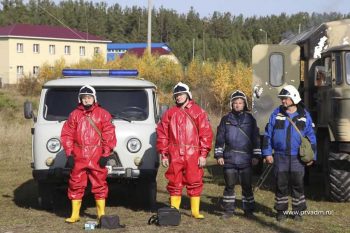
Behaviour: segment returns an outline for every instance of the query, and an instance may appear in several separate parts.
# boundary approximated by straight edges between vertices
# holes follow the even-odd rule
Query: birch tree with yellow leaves
[[[232,64],[226,61],[219,61],[216,66],[214,75],[214,79],[212,83],[211,90],[214,94],[216,101],[219,106],[220,110],[220,115],[222,115],[223,107],[224,109],[224,104],[226,101],[230,91],[232,90],[231,85],[230,80],[231,82],[232,68]]]
[[[212,81],[211,90],[214,94],[217,103],[220,107],[220,115],[222,115],[223,110],[229,108],[228,104],[229,102],[229,97],[232,92],[236,90],[242,90],[247,96],[249,100],[251,95],[251,83],[252,71],[250,67],[248,67],[241,62],[237,62],[236,65],[232,63],[225,61],[219,61],[216,66],[214,76],[214,80]]]

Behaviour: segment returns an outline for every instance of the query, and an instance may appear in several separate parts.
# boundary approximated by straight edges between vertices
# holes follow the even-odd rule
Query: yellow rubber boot
[[[199,213],[200,199],[200,197],[192,197],[190,198],[191,204],[191,208],[192,216],[197,219],[203,219],[204,217],[203,215]]]
[[[96,200],[97,214],[99,220],[101,216],[104,215],[105,215],[105,199],[99,199],[101,200]]]
[[[65,222],[70,223],[74,223],[79,221],[80,219],[80,211],[82,200],[73,200],[71,201],[72,205],[72,212],[71,217],[66,219]]]
[[[170,196],[170,202],[171,206],[176,208],[177,209],[181,208],[180,207],[181,201],[181,196]]]

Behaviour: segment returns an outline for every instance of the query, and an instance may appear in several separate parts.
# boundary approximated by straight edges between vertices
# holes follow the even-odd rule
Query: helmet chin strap
[[[235,113],[240,113],[244,111],[244,109],[237,111],[233,109],[232,108],[232,112]]]
[[[293,103],[293,104],[286,106],[284,106],[285,111],[286,110],[290,107],[294,106],[298,106],[297,105]]]
[[[86,104],[88,105],[83,105],[84,109],[87,110],[91,108],[92,106],[92,104]]]

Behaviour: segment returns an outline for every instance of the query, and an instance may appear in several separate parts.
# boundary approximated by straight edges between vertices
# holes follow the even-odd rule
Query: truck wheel
[[[328,172],[329,177],[328,196],[332,201],[343,202],[350,201],[350,154],[344,153],[338,153],[330,152],[328,162],[329,174]]]
[[[38,185],[38,203],[40,208],[47,210],[52,210],[54,205],[54,190],[53,192],[54,187],[53,185],[49,183],[39,182]]]

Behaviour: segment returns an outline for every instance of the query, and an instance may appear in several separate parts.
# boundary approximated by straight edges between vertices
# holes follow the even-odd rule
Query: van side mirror
[[[36,116],[35,116],[33,111],[32,102],[31,102],[27,100],[27,101],[24,102],[24,117],[27,119],[31,119],[33,118],[35,122],[36,120]]]

